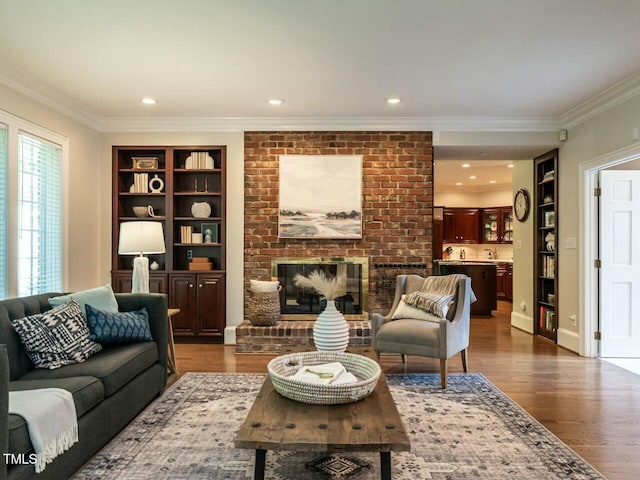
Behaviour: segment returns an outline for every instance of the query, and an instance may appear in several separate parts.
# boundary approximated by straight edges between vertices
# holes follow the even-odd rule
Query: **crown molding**
[[[254,131],[289,130],[293,131],[324,130],[334,130],[355,131],[361,130],[382,131],[413,131],[417,130],[432,131],[489,132],[501,131],[512,132],[541,132],[556,131],[559,127],[559,120],[549,117],[514,118],[510,117],[432,117],[425,116],[421,117],[211,117],[198,118],[184,117],[152,118],[104,118],[101,131],[108,132],[217,131]]]
[[[640,94],[640,71],[635,73],[616,83],[571,109],[560,117],[561,128],[570,129],[579,125],[607,110],[615,106],[620,104],[633,97]]]
[[[4,84],[9,87],[51,108],[56,111],[73,119],[97,131],[101,131],[102,127],[103,117],[91,111],[78,106],[72,102],[62,99],[61,95],[51,92],[46,92],[41,88],[31,87],[20,81],[16,80],[15,75],[13,75],[5,68],[0,68],[0,83]]]

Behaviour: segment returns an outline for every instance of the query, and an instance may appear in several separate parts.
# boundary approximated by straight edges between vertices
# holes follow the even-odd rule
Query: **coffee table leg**
[[[266,450],[260,449],[256,449],[254,477],[255,480],[264,480],[265,476]],[[390,475],[388,478],[390,479]]]
[[[387,452],[380,452],[381,470],[381,480],[391,480],[391,451]]]

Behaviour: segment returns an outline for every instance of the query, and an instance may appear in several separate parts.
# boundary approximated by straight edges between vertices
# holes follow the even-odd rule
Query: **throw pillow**
[[[437,322],[440,320],[438,318],[422,310],[413,307],[409,305],[405,302],[406,295],[403,295],[397,307],[392,316],[392,320],[405,319],[413,319],[431,321]]]
[[[405,300],[408,305],[434,315],[440,318],[445,318],[447,315],[449,304],[453,298],[453,295],[438,294],[420,291],[416,291],[406,296]]]
[[[49,298],[49,304],[55,307],[65,304],[72,299],[76,301],[80,306],[82,315],[86,318],[85,307],[87,304],[104,311],[118,312],[118,305],[113,291],[111,285],[108,284],[104,286],[77,292],[62,296]]]
[[[66,304],[52,309],[46,312],[29,316],[24,318],[13,320],[12,323],[29,357],[36,368],[56,369],[65,365],[82,362],[102,349],[101,345],[90,340],[89,331],[78,304],[73,300]]]
[[[97,309],[90,305],[86,305],[86,313],[91,333],[90,339],[101,344],[118,344],[153,341],[151,334],[149,323],[149,317],[146,308],[137,311],[129,312],[109,312]]]
[[[279,281],[263,281],[250,279],[250,287],[251,291],[256,293],[265,292],[274,292],[278,290],[279,285]]]

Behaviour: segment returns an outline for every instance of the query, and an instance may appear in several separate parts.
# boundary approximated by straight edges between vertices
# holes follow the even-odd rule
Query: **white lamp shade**
[[[157,254],[165,253],[165,246],[163,228],[161,222],[143,221],[135,221],[131,222],[123,222],[120,226],[120,231],[118,253],[124,255]]]

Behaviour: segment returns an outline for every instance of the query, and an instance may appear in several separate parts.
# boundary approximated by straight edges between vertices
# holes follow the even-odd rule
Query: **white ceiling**
[[[99,1],[75,0],[0,0],[0,80],[38,93],[99,118],[150,117],[212,118],[225,117],[446,117],[557,118],[614,83],[640,70],[640,0],[347,0],[302,1],[298,0],[121,0]],[[158,105],[148,107],[139,103],[143,96],[155,96]],[[286,99],[280,108],[266,104],[272,96]],[[399,96],[403,101],[394,107],[384,102],[388,96]]]
[[[488,192],[502,190],[512,187],[512,169],[507,166],[513,162],[506,160],[441,160],[436,160],[434,171],[434,184],[438,193],[451,193],[455,192],[459,193]],[[463,163],[470,167],[462,167]],[[475,175],[475,179],[468,178]],[[493,179],[494,183],[490,183]]]

